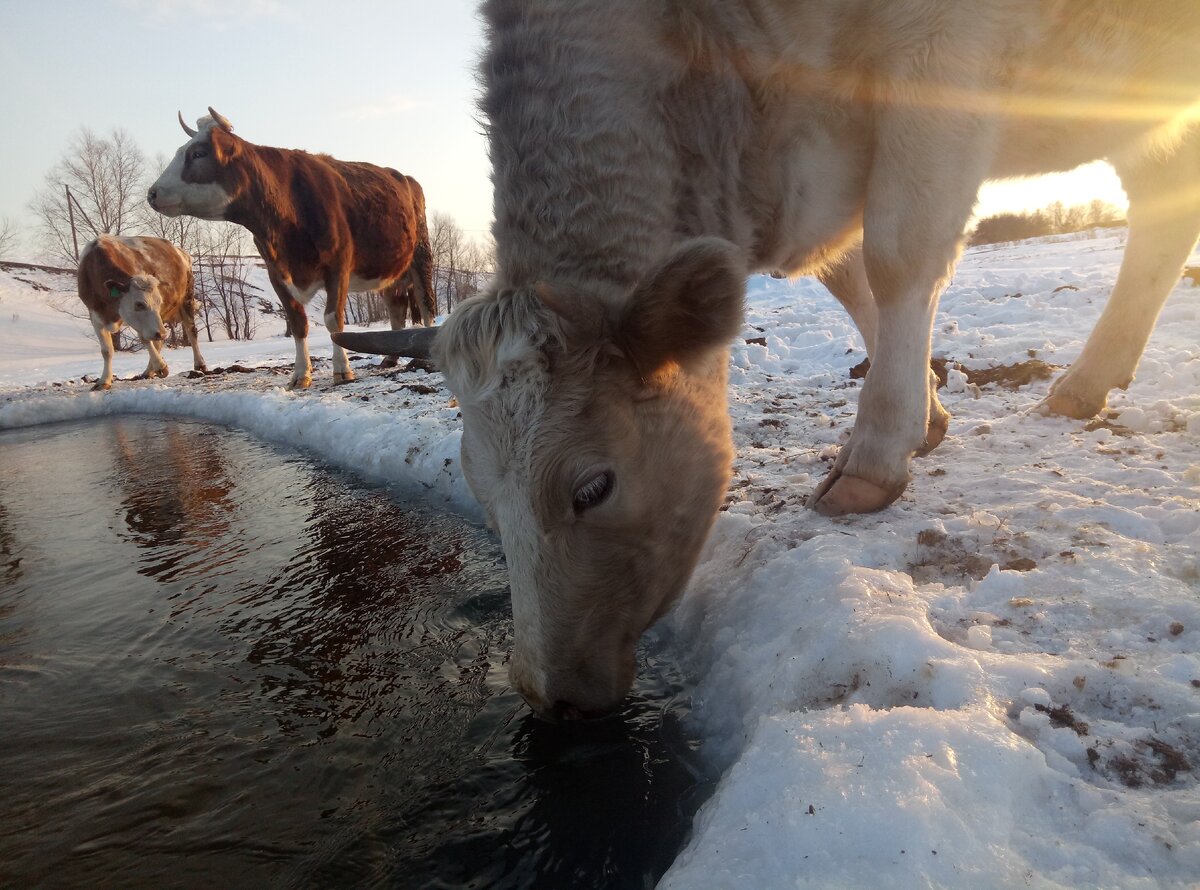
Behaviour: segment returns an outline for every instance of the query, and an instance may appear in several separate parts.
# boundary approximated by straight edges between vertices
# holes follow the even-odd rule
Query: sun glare
[[[1115,171],[1107,162],[1098,161],[1084,165],[1070,172],[986,183],[981,189],[975,215],[982,218],[1005,212],[1020,212],[1036,210],[1058,201],[1067,206],[1086,205],[1097,198],[1125,210],[1128,202]]]

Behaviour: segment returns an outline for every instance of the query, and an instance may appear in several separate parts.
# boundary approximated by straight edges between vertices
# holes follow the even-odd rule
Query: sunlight
[[[982,218],[1006,212],[1025,212],[1043,208],[1058,200],[1067,206],[1086,205],[1097,198],[1125,210],[1128,202],[1115,171],[1107,162],[1098,161],[1081,166],[1070,172],[984,183],[980,191],[974,216]]]

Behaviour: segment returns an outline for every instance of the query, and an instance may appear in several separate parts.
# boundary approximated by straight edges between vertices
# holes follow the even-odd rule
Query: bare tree
[[[76,241],[81,246],[102,233],[121,234],[142,222],[140,208],[144,192],[145,158],[129,134],[117,127],[106,137],[101,137],[84,127],[74,137],[67,151],[46,176],[43,188],[36,193],[29,206],[39,220],[39,234],[44,248],[56,258],[73,264],[76,260]]]
[[[455,304],[477,292],[485,279],[490,275],[494,264],[494,246],[490,241],[480,242],[469,239],[451,216],[440,212],[431,214],[429,227],[434,269],[434,287],[440,303],[450,312]]]
[[[195,284],[202,324],[211,341],[213,321],[220,325],[229,340],[253,340],[262,301],[260,289],[248,282],[251,264],[246,256],[247,238],[245,230],[235,225],[217,222],[204,224],[193,230],[193,240],[189,251],[193,256]]]
[[[8,217],[0,218],[0,259],[10,255],[16,250],[19,239],[19,232],[15,224]]]

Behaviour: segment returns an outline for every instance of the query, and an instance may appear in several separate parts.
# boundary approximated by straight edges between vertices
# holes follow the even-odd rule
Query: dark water
[[[489,536],[457,518],[406,504],[388,493],[222,427],[153,418],[120,418],[0,434],[0,885],[159,887],[651,887],[681,847],[695,809],[711,788],[695,766],[694,743],[680,726],[687,700],[666,659],[644,652],[640,684],[621,718],[574,732],[535,720],[506,683],[511,624],[501,552]]]

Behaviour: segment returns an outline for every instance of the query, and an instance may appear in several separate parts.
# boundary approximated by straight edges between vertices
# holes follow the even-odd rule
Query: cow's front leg
[[[992,129],[979,119],[957,112],[929,110],[900,97],[895,107],[881,114],[877,123],[876,149],[866,195],[863,252],[866,272],[877,310],[875,344],[871,367],[863,386],[854,431],[840,452],[832,471],[810,498],[810,506],[827,516],[881,510],[899,497],[907,486],[911,456],[931,447],[930,434],[940,435],[931,408],[930,347],[938,294],[958,254],[962,232],[989,163],[994,143]],[[938,82],[923,72],[913,82]]]
[[[295,347],[295,360],[294,369],[287,386],[288,390],[305,389],[311,385],[312,374],[311,361],[307,347],[308,321],[304,306],[287,292],[280,292],[281,301],[293,336]]]
[[[112,365],[112,360],[114,349],[110,332],[105,324],[93,316],[92,321],[100,346],[103,362],[101,377],[93,387],[93,391],[105,391],[111,388],[113,378]]]
[[[147,367],[143,374],[139,375],[134,379],[151,379],[168,377],[169,368],[159,349],[157,341],[142,338],[141,341],[147,353],[148,359]]]
[[[837,263],[819,272],[817,277],[842,305],[860,332],[869,361],[873,361],[878,329],[878,314],[874,296],[869,283],[861,247],[856,247]],[[945,438],[951,416],[941,404],[937,394],[938,378],[931,368],[928,377],[928,390],[929,408],[926,432],[923,444],[916,452],[917,456],[923,456],[933,450]]]
[[[344,317],[349,281],[349,273],[332,273],[326,278],[327,301],[324,319],[327,329],[331,334],[341,332],[344,326]],[[335,385],[351,382],[355,379],[355,375],[349,364],[348,356],[342,346],[333,343],[333,373]]]

